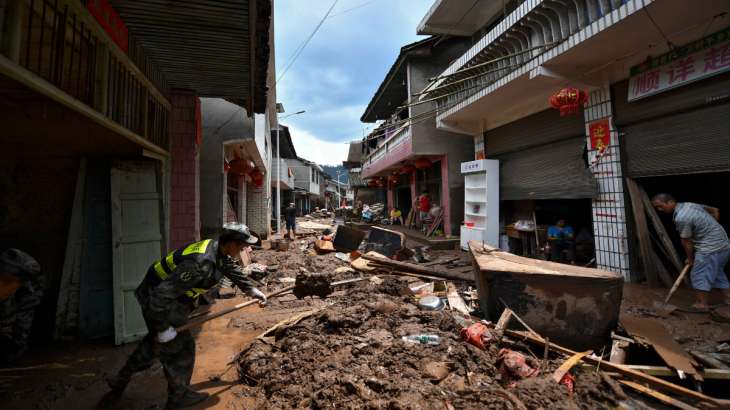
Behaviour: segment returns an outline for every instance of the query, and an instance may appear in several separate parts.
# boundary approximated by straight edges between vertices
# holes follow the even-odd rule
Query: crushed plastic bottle
[[[438,335],[430,334],[415,334],[413,335],[403,336],[402,339],[405,342],[422,344],[427,345],[440,345],[440,339]]]

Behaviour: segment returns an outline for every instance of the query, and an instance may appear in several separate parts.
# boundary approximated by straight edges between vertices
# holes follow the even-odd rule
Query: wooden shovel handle
[[[668,303],[668,302],[683,280],[687,273],[688,273],[691,266],[692,265],[688,264],[686,265],[685,265],[680,274],[674,283],[672,287],[669,292],[665,298],[664,303]]]
[[[197,320],[191,321],[175,329],[178,333],[201,325],[208,321],[230,313],[259,302],[256,299],[247,301],[211,314],[202,317]],[[295,284],[266,295],[267,299],[275,297],[295,289]]]

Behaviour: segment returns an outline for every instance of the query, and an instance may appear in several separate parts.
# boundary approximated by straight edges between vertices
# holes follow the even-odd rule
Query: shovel
[[[671,298],[689,271],[691,265],[687,264],[684,267],[665,298],[663,302],[655,302],[654,306],[658,311],[659,316],[667,316],[673,312],[677,307],[668,303]]]
[[[175,329],[178,333],[201,325],[211,320],[228,314],[259,302],[256,299],[247,301],[211,314],[199,317]],[[306,294],[306,290],[300,289],[297,284],[280,289],[265,296],[268,299],[284,295],[296,289],[301,291]],[[329,285],[331,286],[337,286],[368,280],[369,278],[364,277],[334,282]]]

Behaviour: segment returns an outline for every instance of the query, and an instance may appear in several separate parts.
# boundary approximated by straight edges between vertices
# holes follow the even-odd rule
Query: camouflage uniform
[[[228,278],[245,293],[254,289],[253,285],[241,272],[230,257],[220,255],[217,240],[205,240],[187,246],[172,252],[163,259],[154,263],[149,269],[143,281],[136,290],[135,294],[141,306],[144,319],[149,332],[139,344],[117,376],[125,386],[133,374],[151,367],[154,359],[158,356],[163,366],[168,383],[168,397],[173,401],[182,397],[190,390],[189,386],[195,361],[195,342],[190,331],[183,331],[168,343],[159,343],[156,338],[158,333],[171,327],[175,328],[183,325],[194,308],[197,300],[224,277]]]
[[[0,300],[0,361],[7,362],[13,362],[23,354],[27,349],[36,307],[40,305],[43,294],[43,279],[40,275],[40,266],[36,260],[29,255],[17,249],[8,249],[0,255],[0,271],[17,276],[23,285],[11,296],[4,300]]]

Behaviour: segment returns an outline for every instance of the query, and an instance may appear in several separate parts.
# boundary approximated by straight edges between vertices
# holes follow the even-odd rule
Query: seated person
[[[550,250],[550,260],[556,262],[561,261],[561,256],[563,251],[567,251],[567,258],[569,262],[574,264],[575,260],[575,249],[574,232],[572,227],[566,224],[564,219],[559,219],[555,225],[549,226],[547,233]]]
[[[396,225],[396,223],[404,226],[404,222],[402,216],[402,212],[397,208],[392,208],[390,214],[391,223],[392,225]]]

